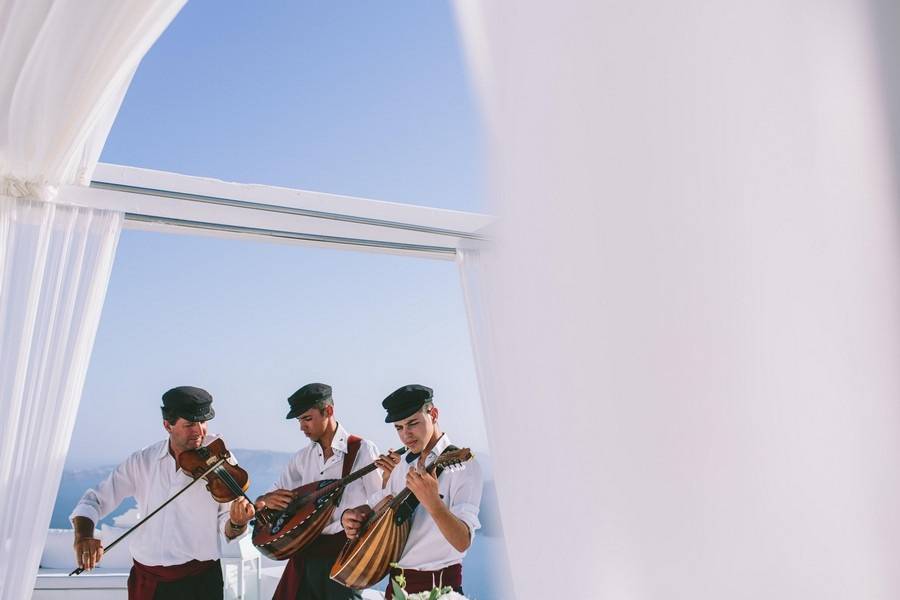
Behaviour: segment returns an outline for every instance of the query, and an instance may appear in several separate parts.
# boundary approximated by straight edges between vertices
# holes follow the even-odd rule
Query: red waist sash
[[[391,600],[393,596],[393,585],[394,577],[402,573],[406,580],[405,591],[410,594],[429,591],[436,587],[451,586],[455,592],[462,593],[462,564],[458,563],[435,571],[421,571],[410,569],[391,568],[388,585],[385,594],[385,600]]]
[[[144,565],[135,560],[128,579],[128,594],[129,600],[153,600],[154,595],[158,584],[172,582],[200,574],[213,567],[218,567],[220,561],[216,560],[201,561],[193,560],[183,564],[170,566],[150,566]]]

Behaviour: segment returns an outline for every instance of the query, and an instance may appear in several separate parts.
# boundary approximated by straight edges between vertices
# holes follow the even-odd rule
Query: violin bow
[[[106,547],[100,547],[105,551],[111,550],[115,545],[148,520],[196,483],[201,480],[220,466],[228,457],[220,459],[213,465],[206,470],[203,474],[196,478],[137,523]],[[68,574],[69,576],[78,575],[86,570],[82,567],[78,567]]]

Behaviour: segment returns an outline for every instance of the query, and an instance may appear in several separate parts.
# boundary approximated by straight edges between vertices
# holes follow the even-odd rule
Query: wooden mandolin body
[[[370,587],[385,577],[390,569],[390,564],[398,561],[407,541],[412,521],[406,518],[400,525],[396,523],[396,510],[388,504],[389,498],[385,498],[375,509],[375,515],[366,528],[357,538],[348,541],[342,550],[332,568],[330,578],[347,587],[360,590]]]
[[[268,523],[255,522],[252,538],[253,544],[267,557],[277,560],[284,560],[289,558],[295,553],[305,547],[323,531],[340,499],[344,488],[340,485],[330,490],[323,489],[338,480],[330,479],[310,483],[293,490],[297,498],[283,511],[265,509]]]

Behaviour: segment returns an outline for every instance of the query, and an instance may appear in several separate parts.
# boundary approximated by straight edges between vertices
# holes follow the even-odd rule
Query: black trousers
[[[297,600],[354,600],[363,598],[361,592],[345,587],[330,579],[330,571],[335,559],[315,558],[305,558],[304,563],[304,570],[303,577]]]
[[[214,567],[207,570],[197,575],[185,578],[175,582],[159,583],[154,596],[154,600],[223,600],[224,591],[224,584],[221,567]]]

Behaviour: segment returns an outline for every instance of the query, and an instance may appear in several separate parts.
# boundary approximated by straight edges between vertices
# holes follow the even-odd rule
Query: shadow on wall
[[[891,136],[891,148],[892,166],[895,179],[900,179],[900,4],[895,0],[869,0],[871,20],[878,55],[879,71],[887,112],[888,124]]]

